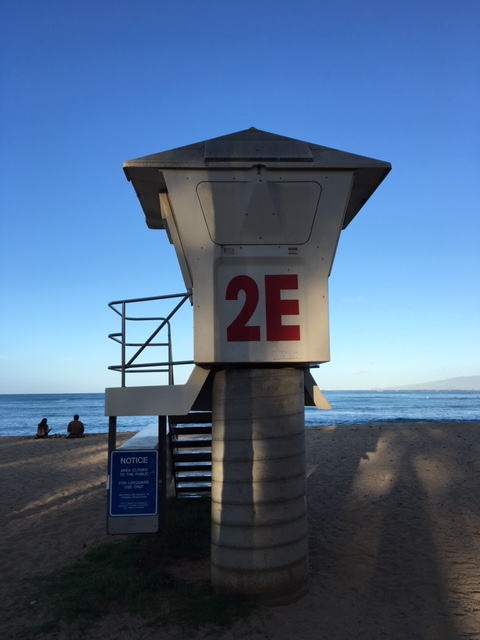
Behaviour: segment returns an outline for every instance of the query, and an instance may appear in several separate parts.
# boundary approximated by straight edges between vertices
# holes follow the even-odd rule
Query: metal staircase
[[[174,479],[176,498],[184,498],[206,497],[211,495],[212,423],[212,414],[208,411],[192,412],[186,415],[168,415],[169,427],[169,441],[172,465],[172,474]]]

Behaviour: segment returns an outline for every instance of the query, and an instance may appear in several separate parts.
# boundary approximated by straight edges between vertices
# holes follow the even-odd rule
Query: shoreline
[[[83,438],[69,438],[64,434],[55,434],[46,438],[38,438],[34,435],[30,434],[26,435],[16,435],[0,434],[0,440],[6,438],[12,438],[32,440],[61,440],[65,439],[70,440],[81,440],[86,438],[99,437],[103,437],[108,436],[108,430],[103,432],[89,432],[84,434]],[[131,435],[135,434],[142,430],[142,429],[135,430],[135,429],[128,428],[128,430],[122,431],[117,430],[117,437],[130,434]]]
[[[241,628],[217,632],[218,640],[251,639],[285,640],[292,637],[307,640],[316,637],[337,640],[353,637],[359,640],[430,638],[473,640],[480,637],[480,507],[480,422],[410,422],[306,428],[306,459],[309,542],[309,579],[307,595],[295,604],[264,610]],[[3,525],[0,540],[1,605],[0,632],[3,637],[20,637],[29,623],[29,613],[14,610],[21,582],[68,564],[97,544],[117,538],[106,533],[107,434],[89,434],[83,439],[53,438],[55,444],[29,436],[0,436],[0,515]],[[89,638],[124,640],[158,637],[159,631],[143,620],[116,620],[111,616],[98,622]],[[117,433],[118,444],[128,439],[133,433]],[[191,640],[204,638],[204,631],[191,633]],[[57,640],[71,637],[67,629]]]
[[[365,429],[382,427],[386,428],[390,427],[397,428],[404,426],[409,427],[413,425],[419,426],[438,425],[469,425],[473,427],[480,425],[480,419],[436,420],[423,419],[419,420],[402,419],[390,420],[384,420],[343,424],[305,424],[305,430],[320,429],[338,429],[342,430],[355,429]],[[29,434],[13,435],[0,433],[0,440],[7,438],[12,438],[32,440],[39,440],[35,435]],[[126,430],[122,431],[117,428],[117,437],[124,436],[128,434],[134,435],[147,427],[142,427],[138,429],[127,427],[119,427]],[[85,433],[84,438],[108,436],[108,430],[99,432],[89,432]],[[43,440],[57,440],[68,439],[65,434],[55,434]]]

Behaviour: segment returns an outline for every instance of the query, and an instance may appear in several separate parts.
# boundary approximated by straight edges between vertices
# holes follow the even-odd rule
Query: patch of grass
[[[176,591],[171,612],[176,623],[182,626],[196,629],[202,627],[216,627],[229,628],[237,621],[247,619],[257,608],[257,603],[245,596],[229,594],[217,594],[211,593],[209,588],[204,587],[197,588],[192,591],[190,585],[187,591],[183,585]]]
[[[210,532],[211,520],[209,499],[198,498],[200,499],[180,500],[173,499],[168,501],[168,522],[165,541],[169,558],[187,558],[192,560],[210,557]]]
[[[228,596],[212,593],[209,584],[209,576],[199,583],[185,582],[174,578],[172,570],[176,565],[210,558],[210,500],[193,500],[169,501],[167,530],[161,534],[146,534],[129,537],[124,540],[104,543],[90,550],[82,559],[35,582],[32,598],[44,603],[49,615],[38,631],[51,633],[66,626],[88,630],[100,617],[111,613],[125,612],[151,620],[156,624],[175,623],[182,626],[198,628],[202,626],[227,627],[240,619],[246,619],[255,607],[254,603],[239,596]]]

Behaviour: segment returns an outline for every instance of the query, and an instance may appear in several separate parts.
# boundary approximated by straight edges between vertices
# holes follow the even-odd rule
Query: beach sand
[[[220,640],[243,638],[251,640],[378,640],[480,640],[480,423],[405,423],[307,430],[306,458],[308,483],[309,543],[309,593],[299,601],[283,607],[264,608],[249,621],[214,636]],[[14,597],[23,578],[44,574],[79,557],[99,542],[113,540],[106,532],[106,435],[92,435],[80,440],[54,439],[43,441],[20,437],[0,437],[1,535],[0,540],[1,614],[0,637],[27,639],[25,611],[16,616]],[[157,629],[124,616],[108,617],[94,628],[88,637],[71,630],[35,638],[129,640],[178,637],[200,639],[206,634]],[[32,616],[41,616],[32,603]],[[119,434],[120,442],[128,436]]]

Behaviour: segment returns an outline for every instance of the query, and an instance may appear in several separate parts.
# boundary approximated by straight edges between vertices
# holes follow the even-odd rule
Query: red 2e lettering
[[[282,299],[282,290],[298,290],[298,276],[294,274],[282,274],[280,275],[265,275],[264,281],[265,299],[265,318],[266,340],[270,342],[277,341],[300,341],[300,325],[286,325],[282,323],[283,316],[299,316],[299,299]],[[237,300],[241,291],[245,293],[245,300],[242,308],[235,319],[227,328],[227,342],[257,342],[261,340],[261,326],[247,324],[257,309],[260,296],[258,285],[252,277],[245,275],[237,275],[229,283],[226,290],[226,300]]]

